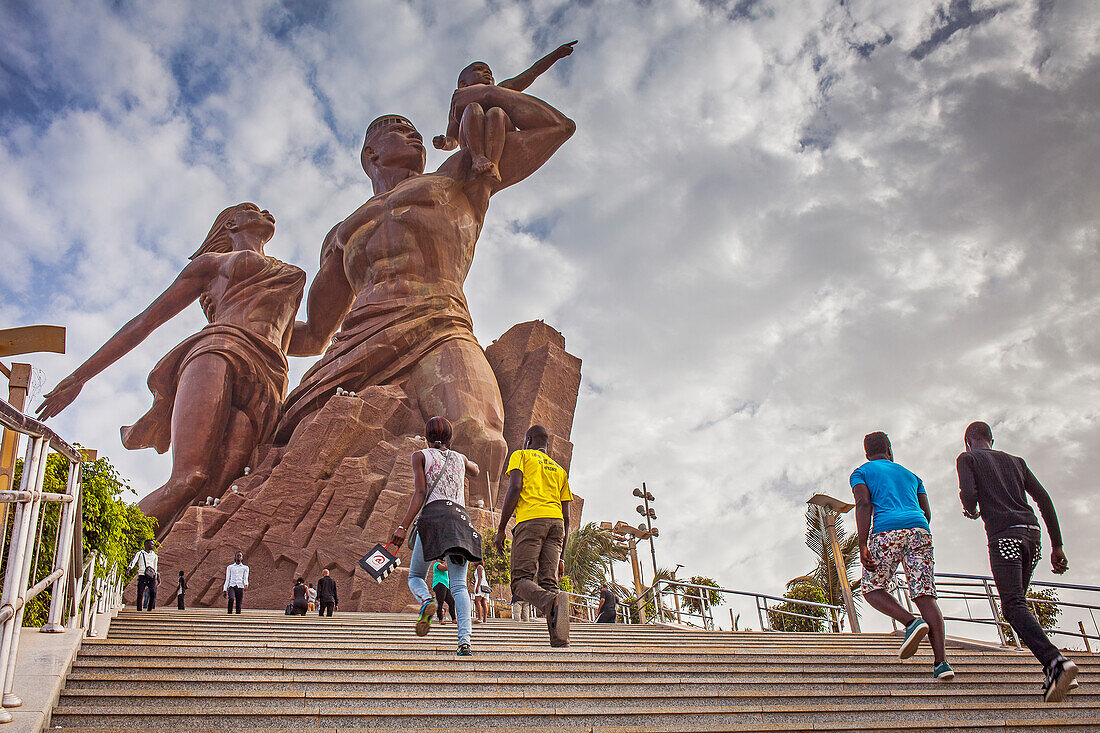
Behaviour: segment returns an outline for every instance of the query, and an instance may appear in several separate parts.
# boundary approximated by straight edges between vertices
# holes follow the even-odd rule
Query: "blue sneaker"
[[[472,656],[472,651],[470,646],[467,642],[459,645],[456,654],[457,656],[466,657]]]
[[[906,627],[904,640],[899,650],[898,654],[901,659],[908,659],[914,655],[920,643],[929,632],[929,626],[922,618],[918,617]]]
[[[430,599],[423,602],[418,617],[415,628],[415,632],[417,636],[425,636],[430,632],[431,621],[437,610],[437,605],[435,601]]]
[[[936,680],[939,681],[950,681],[954,679],[955,674],[948,662],[944,661],[934,666],[932,677]]]

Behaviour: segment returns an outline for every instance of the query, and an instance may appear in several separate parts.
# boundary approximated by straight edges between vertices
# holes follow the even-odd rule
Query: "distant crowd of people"
[[[307,587],[303,578],[298,578],[291,590],[292,598],[285,611],[289,615],[304,615],[309,611],[317,610],[319,616],[331,617],[339,605],[337,586],[328,569],[323,569],[315,590],[311,582]],[[155,551],[153,540],[148,539],[129,563],[129,570],[137,570],[137,610],[152,611],[156,605],[157,589],[160,576],[158,570],[159,557]],[[233,562],[226,567],[223,595],[227,600],[227,614],[241,614],[244,594],[249,585],[249,566],[244,563],[244,554],[238,550]],[[185,610],[185,594],[188,586],[182,569],[178,576],[175,599],[179,610]]]
[[[904,638],[898,654],[903,660],[914,655],[921,641],[928,636],[934,656],[933,678],[945,682],[956,676],[946,658],[944,620],[936,600],[930,505],[922,479],[895,461],[891,443],[885,432],[873,432],[863,439],[867,461],[851,474],[850,482],[856,502],[856,522],[863,573],[860,588],[869,605],[905,626]],[[968,518],[984,520],[991,571],[1001,602],[1001,610],[1012,629],[1044,667],[1043,698],[1050,703],[1060,701],[1076,686],[1077,666],[1058,651],[1026,603],[1026,591],[1041,555],[1041,531],[1028,497],[1037,504],[1051,540],[1051,570],[1058,575],[1069,569],[1057,516],[1051,498],[1022,458],[994,449],[990,425],[974,421],[964,432],[965,450],[956,460],[963,514]],[[921,615],[912,615],[889,592],[899,565],[904,567],[909,594]]]

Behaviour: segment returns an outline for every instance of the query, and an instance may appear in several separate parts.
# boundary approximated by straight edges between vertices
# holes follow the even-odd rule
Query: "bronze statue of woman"
[[[169,481],[139,502],[140,509],[159,520],[158,536],[162,537],[187,507],[207,496],[221,496],[230,480],[241,475],[255,446],[270,439],[288,386],[286,356],[292,338],[294,319],[303,294],[306,275],[301,269],[264,254],[264,246],[275,233],[275,217],[253,203],[241,203],[220,212],[204,242],[172,285],[45,397],[37,412],[43,420],[57,414],[74,400],[85,383],[141,343],[154,330],[198,299],[210,324],[178,345],[155,366],[147,381],[154,398],[152,408],[132,426],[122,427],[122,442],[129,449],[154,447],[160,454],[173,447],[173,468]]]

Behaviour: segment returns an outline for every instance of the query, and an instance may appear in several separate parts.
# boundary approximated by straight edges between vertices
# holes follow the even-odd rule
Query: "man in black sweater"
[[[967,450],[956,459],[964,516],[973,519],[982,518],[986,529],[991,568],[1001,601],[1003,615],[1019,637],[1043,665],[1045,670],[1044,699],[1048,702],[1060,702],[1073,686],[1078,671],[1075,664],[1060,654],[1026,604],[1026,591],[1041,554],[1041,536],[1037,518],[1027,499],[1029,495],[1038,506],[1051,539],[1051,565],[1054,573],[1061,574],[1069,568],[1062,546],[1062,538],[1054,505],[1048,494],[1021,458],[993,449],[993,438],[990,427],[985,422],[975,422],[967,427],[964,439]]]
[[[333,609],[338,607],[338,597],[336,584],[333,578],[331,578],[328,569],[324,569],[322,575],[317,584],[318,608],[318,615],[323,616],[327,614],[330,618],[333,614]]]

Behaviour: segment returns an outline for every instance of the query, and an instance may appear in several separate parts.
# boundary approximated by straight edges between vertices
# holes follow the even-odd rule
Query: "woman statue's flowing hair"
[[[225,208],[216,218],[208,234],[200,247],[189,259],[193,260],[203,254],[210,253],[227,253],[232,251],[232,243],[227,225],[232,215],[243,208],[249,208],[260,212],[259,206],[250,202],[245,202]]]

